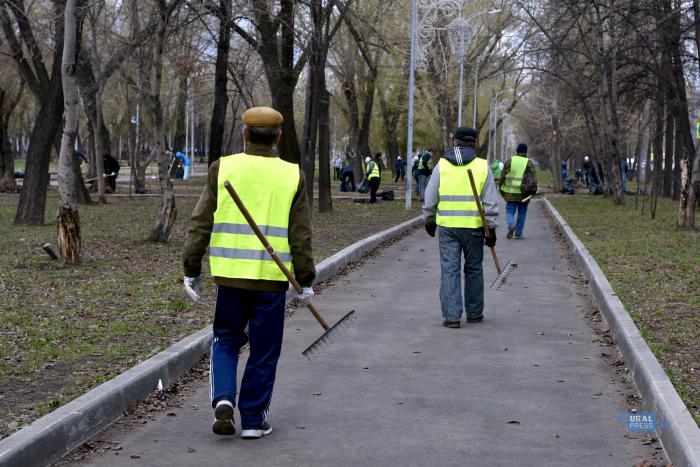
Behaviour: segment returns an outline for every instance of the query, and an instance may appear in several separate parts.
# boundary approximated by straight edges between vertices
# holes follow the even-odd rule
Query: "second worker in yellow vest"
[[[498,211],[498,194],[490,168],[485,160],[477,157],[475,152],[476,132],[473,128],[461,127],[455,131],[453,143],[455,147],[444,154],[434,169],[426,190],[423,214],[427,233],[433,237],[438,226],[441,274],[440,298],[444,327],[459,328],[462,313],[466,312],[467,323],[482,322],[484,315],[483,255],[484,245],[495,246]],[[483,226],[467,173],[471,169],[491,233],[489,238],[484,238]],[[462,257],[464,257],[464,287],[461,283]]]

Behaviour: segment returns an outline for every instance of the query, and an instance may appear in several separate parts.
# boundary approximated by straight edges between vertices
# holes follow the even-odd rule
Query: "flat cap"
[[[282,114],[270,107],[254,107],[245,111],[242,117],[242,120],[244,124],[250,127],[276,127],[281,126],[284,120]]]

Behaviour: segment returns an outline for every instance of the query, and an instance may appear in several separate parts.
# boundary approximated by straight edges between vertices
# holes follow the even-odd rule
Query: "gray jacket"
[[[433,170],[432,175],[425,191],[425,199],[423,207],[423,216],[426,223],[435,223],[435,219],[439,200],[440,172],[440,165],[449,163],[460,166],[466,165],[476,157],[476,153],[469,147],[464,146],[451,149],[444,154]],[[488,168],[488,173],[487,178],[480,196],[486,219],[488,226],[495,229],[498,225],[499,202],[498,191],[490,168]],[[469,183],[469,179],[465,179],[465,183]]]

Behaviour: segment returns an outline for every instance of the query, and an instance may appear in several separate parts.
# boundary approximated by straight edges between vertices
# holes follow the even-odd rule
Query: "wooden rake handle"
[[[486,237],[490,237],[490,230],[486,221],[485,215],[482,206],[479,194],[477,190],[476,186],[471,169],[467,169],[469,179],[477,206],[478,211],[482,221],[484,232]],[[490,247],[495,266],[499,275],[500,275],[502,271],[500,265],[499,261],[496,254],[495,247]]]
[[[297,293],[302,293],[302,287],[277,254],[250,214],[237,193],[229,181],[224,181],[224,186],[256,235],[279,268],[290,282]],[[312,303],[307,303],[308,308],[320,324],[326,331],[330,328],[326,321],[320,313]]]

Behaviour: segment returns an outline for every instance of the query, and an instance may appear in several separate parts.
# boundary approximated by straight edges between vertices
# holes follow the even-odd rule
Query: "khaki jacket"
[[[195,277],[201,274],[202,260],[208,246],[212,230],[215,210],[217,206],[219,161],[215,161],[209,168],[206,186],[192,213],[189,234],[183,257],[184,275],[188,277]],[[306,182],[300,169],[299,185],[290,210],[288,231],[295,277],[302,287],[312,286],[315,277],[315,268],[312,255],[311,235],[311,220],[306,191]],[[214,281],[217,285],[263,291],[287,291],[288,281],[253,280],[218,277],[214,276]],[[245,154],[264,157],[276,157],[270,145],[248,145]],[[229,196],[228,192],[222,195]]]

